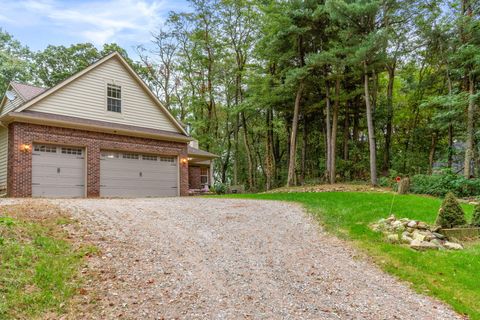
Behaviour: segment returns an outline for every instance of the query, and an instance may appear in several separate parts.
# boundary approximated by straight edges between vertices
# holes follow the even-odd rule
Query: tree
[[[466,225],[466,221],[465,218],[464,213],[453,193],[449,192],[446,195],[439,210],[438,216],[436,222],[437,225],[443,228],[451,228]]]
[[[11,35],[0,28],[0,101],[10,82],[10,81],[29,82],[33,80],[30,70],[32,66],[31,58],[32,54],[30,50],[12,37]]]

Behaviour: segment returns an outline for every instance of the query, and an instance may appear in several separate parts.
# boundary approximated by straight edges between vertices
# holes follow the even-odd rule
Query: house
[[[6,190],[8,197],[150,197],[189,195],[189,185],[195,187],[212,183],[212,161],[216,156],[188,143],[193,140],[181,125],[159,101],[119,53],[114,52],[55,86],[48,89],[12,82],[0,104],[0,189]]]

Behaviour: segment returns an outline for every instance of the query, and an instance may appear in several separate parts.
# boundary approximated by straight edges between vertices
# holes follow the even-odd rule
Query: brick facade
[[[189,185],[190,189],[200,189],[201,187],[200,167],[196,166],[189,166]]]
[[[32,195],[32,151],[22,151],[20,146],[36,143],[47,143],[83,147],[86,151],[87,174],[86,183],[86,197],[100,197],[100,150],[112,150],[159,154],[187,158],[187,143],[163,141],[152,139],[124,136],[106,133],[102,133],[73,129],[14,122],[9,125],[8,158],[8,172],[7,191],[9,197],[28,197]],[[184,196],[188,195],[188,164],[179,163],[180,171],[180,195]]]

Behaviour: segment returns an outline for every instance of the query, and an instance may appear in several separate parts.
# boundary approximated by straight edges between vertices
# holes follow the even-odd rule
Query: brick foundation
[[[152,139],[125,136],[72,129],[14,122],[9,125],[7,193],[11,197],[28,197],[32,195],[32,151],[21,151],[21,145],[31,145],[35,143],[47,143],[83,147],[86,151],[87,167],[86,191],[87,197],[98,197],[100,193],[100,150],[112,150],[159,154],[187,158],[187,143],[163,141]],[[184,196],[188,195],[188,164],[180,164],[180,195]]]

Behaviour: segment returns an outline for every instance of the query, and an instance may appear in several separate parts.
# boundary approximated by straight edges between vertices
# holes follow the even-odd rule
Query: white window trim
[[[200,167],[200,184],[203,186],[208,185],[206,186],[210,185],[210,178],[209,171],[210,169],[206,167]],[[202,183],[202,177],[206,177],[206,183]],[[203,169],[207,170],[206,174],[202,174],[202,169]]]
[[[104,111],[105,115],[122,119],[124,119],[125,104],[124,93],[124,87],[121,82],[113,79],[105,79],[104,82],[104,93],[105,97],[104,102]],[[119,86],[120,86],[121,90],[121,112],[117,112],[111,111],[108,110],[108,94],[107,96],[108,89],[108,85],[111,84]]]

